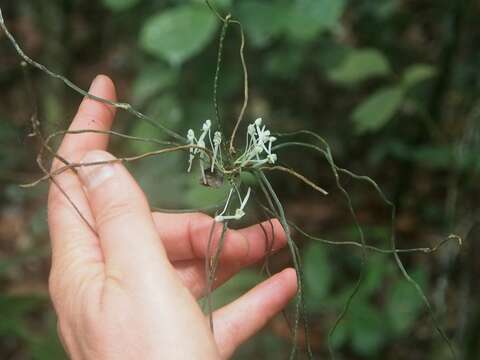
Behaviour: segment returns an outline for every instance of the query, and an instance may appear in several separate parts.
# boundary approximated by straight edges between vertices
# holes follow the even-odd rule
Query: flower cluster
[[[247,166],[258,167],[267,164],[274,164],[277,160],[277,155],[272,152],[272,145],[277,139],[271,135],[270,131],[266,129],[265,124],[262,128],[262,118],[257,118],[254,123],[250,124],[247,129],[246,140],[246,145],[244,153],[235,161],[235,164],[240,166],[240,168]]]
[[[223,161],[220,146],[222,142],[222,135],[219,131],[215,131],[212,138],[212,124],[210,120],[206,120],[202,126],[202,130],[199,137],[197,138],[193,129],[189,129],[187,133],[188,144],[192,146],[189,151],[188,172],[190,172],[195,159],[198,158],[202,177],[204,184],[207,184],[206,173],[206,169],[213,173],[216,167],[223,172]],[[262,119],[258,118],[251,124],[247,127],[245,150],[234,162],[235,167],[240,170],[245,167],[256,168],[268,164],[275,164],[277,160],[277,155],[272,152],[272,144],[277,140],[262,123]],[[250,196],[251,190],[249,187],[243,199],[235,185],[230,190],[225,206],[222,212],[215,217],[215,222],[222,222],[230,220],[240,220],[245,214],[245,208]],[[240,206],[236,209],[234,214],[230,215],[225,215],[229,207],[234,191],[237,194]],[[208,164],[209,159],[206,153],[207,149],[211,154],[211,162]]]
[[[188,145],[197,145],[194,147],[190,148],[189,155],[189,166],[187,171],[190,172],[194,161],[198,154],[203,182],[206,184],[205,170],[207,157],[203,149],[206,149],[206,142],[208,142],[213,153],[210,171],[214,173],[215,163],[221,160],[221,152],[218,150],[222,141],[222,134],[218,131],[215,132],[212,140],[211,129],[212,124],[210,120],[206,120],[202,126],[202,131],[198,139],[196,137],[193,129],[189,129],[187,133]]]

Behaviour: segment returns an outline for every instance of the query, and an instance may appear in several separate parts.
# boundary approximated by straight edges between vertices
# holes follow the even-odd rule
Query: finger
[[[86,97],[82,102],[69,128],[70,131],[81,130],[105,131],[110,129],[115,115],[115,108],[109,105]],[[68,159],[74,157],[70,160],[79,160],[86,152],[97,149],[102,150],[106,150],[110,136],[103,134],[88,132],[80,134],[67,134],[64,139],[58,151],[60,155]],[[111,79],[104,75],[98,75],[93,81],[89,91],[90,94],[107,100],[116,101],[116,94],[115,87]],[[57,161],[56,166],[62,165]]]
[[[182,283],[191,293],[197,300],[207,295],[207,277],[205,273],[205,260],[188,260],[174,263],[174,267]],[[240,271],[243,266],[236,265],[238,266],[230,266],[220,267],[215,274],[214,281],[211,287],[210,291],[214,290],[223,284]]]
[[[157,230],[171,261],[202,259],[207,255],[209,238],[213,222],[212,218],[204,214],[199,213],[183,214],[169,214],[155,212],[153,216]],[[239,230],[227,230],[220,258],[225,263],[232,263],[244,264],[258,261],[270,251],[278,250],[286,244],[286,238],[284,230],[276,219],[270,221],[266,221],[260,225],[255,225]],[[219,243],[222,230],[222,224],[216,224],[209,255],[213,256]]]
[[[237,347],[252,336],[267,324],[267,322],[283,309],[294,296],[297,290],[297,285],[296,274],[294,269],[289,268],[277,274],[271,278],[265,281],[232,303],[214,312],[213,317],[215,331],[214,336],[223,359],[229,358],[233,354]]]
[[[184,286],[189,289],[193,296],[198,299],[206,295],[207,293],[207,278],[205,272],[205,259],[200,260],[192,260],[178,261],[173,263],[175,269]],[[214,290],[223,284],[236,274],[243,268],[254,264],[263,259],[266,255],[266,253],[259,253],[255,256],[249,256],[242,259],[237,259],[234,261],[221,261],[215,275],[213,283],[210,290]]]
[[[189,260],[187,261],[182,261],[174,264],[175,269],[183,285],[190,290],[191,293],[197,300],[207,295],[207,278],[205,272],[205,260]],[[212,291],[219,287],[240,271],[243,266],[225,266],[218,269],[215,275],[213,283],[210,290]],[[245,264],[246,267],[249,264]]]
[[[61,274],[60,278],[68,282],[78,278],[77,276],[68,276],[68,270],[72,269],[71,273],[77,273],[76,268],[80,267],[85,268],[86,263],[97,264],[102,262],[102,255],[98,245],[98,240],[93,232],[89,228],[78,212],[80,212],[90,224],[93,220],[91,212],[81,184],[77,176],[73,172],[69,171],[55,177],[55,181],[66,194],[62,193],[56,184],[51,184],[49,193],[48,208],[48,218],[50,234],[52,245],[52,265],[51,280],[57,274]],[[69,129],[94,128],[98,130],[108,130],[113,120],[113,112],[105,106],[88,99],[84,99]],[[71,161],[77,161],[83,156],[85,151],[96,149],[104,149],[107,145],[108,137],[94,134],[83,134],[81,135],[67,135],[63,140],[59,152]],[[103,75],[94,80],[89,90],[91,94],[115,101],[115,90],[112,81]],[[62,287],[57,281],[50,280],[51,285]],[[58,167],[60,162],[56,160],[52,167]],[[77,207],[78,211],[73,208],[72,203]]]
[[[79,174],[86,191],[91,210],[95,221],[95,227],[100,239],[100,243],[105,260],[106,273],[110,278],[123,281],[143,281],[150,274],[162,274],[162,268],[168,261],[154,224],[148,203],[144,194],[136,182],[123,165],[118,162],[112,162],[116,159],[110,154],[102,151],[88,152],[81,162],[88,164],[92,163],[111,162],[80,168]]]

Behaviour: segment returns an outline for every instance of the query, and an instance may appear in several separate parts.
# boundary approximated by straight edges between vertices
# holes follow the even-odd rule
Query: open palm
[[[82,167],[78,172],[68,171],[55,177],[55,182],[61,187],[52,184],[49,195],[49,225],[53,249],[50,291],[59,321],[59,332],[65,348],[73,359],[201,359],[228,358],[240,344],[250,337],[283,308],[296,293],[297,285],[294,269],[287,269],[267,280],[230,304],[213,313],[215,336],[211,333],[207,320],[196,301],[206,293],[205,255],[213,219],[203,214],[171,214],[151,212],[146,197],[136,182],[120,162]],[[244,267],[260,260],[267,252],[263,231],[258,225],[243,229],[228,231],[220,260],[221,265],[213,286],[219,286]],[[105,151],[108,144],[108,134],[90,133],[66,134],[58,153],[68,161],[90,163],[116,159]],[[84,99],[71,125],[70,130],[109,130],[115,114],[113,108],[91,99]],[[90,93],[103,98],[115,100],[115,90],[111,79],[99,75],[92,84]],[[266,231],[275,232],[273,249],[277,250],[287,243],[278,221],[273,221],[273,226],[265,226]],[[64,165],[56,159],[53,164],[54,169]],[[72,206],[63,192],[67,194],[82,216]],[[216,231],[221,232],[221,225],[217,225]]]

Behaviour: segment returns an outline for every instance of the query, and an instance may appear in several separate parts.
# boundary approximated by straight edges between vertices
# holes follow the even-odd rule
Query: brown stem
[[[241,39],[240,52],[240,56],[244,77],[244,101],[239,115],[231,136],[230,141],[229,149],[230,153],[234,154],[235,152],[234,142],[239,126],[242,121],[248,105],[249,97],[249,90],[248,71],[244,54],[245,42],[245,37],[242,24],[236,20],[231,20],[231,22],[237,24],[240,29]]]
[[[276,170],[280,171],[285,172],[296,177],[317,191],[325,195],[328,195],[328,192],[317,185],[303,175],[302,175],[295,171],[289,168],[281,166],[275,166],[271,167],[263,167],[259,169],[262,170],[267,170],[271,171]]]

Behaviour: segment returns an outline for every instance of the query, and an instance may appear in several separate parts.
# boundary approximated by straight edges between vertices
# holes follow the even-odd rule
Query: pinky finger
[[[223,359],[229,358],[235,351],[237,347],[247,340],[266,325],[268,321],[281,311],[295,295],[297,290],[296,271],[290,267],[275,275],[257,286],[235,301],[214,312],[213,319],[215,332],[214,333],[217,345]]]

